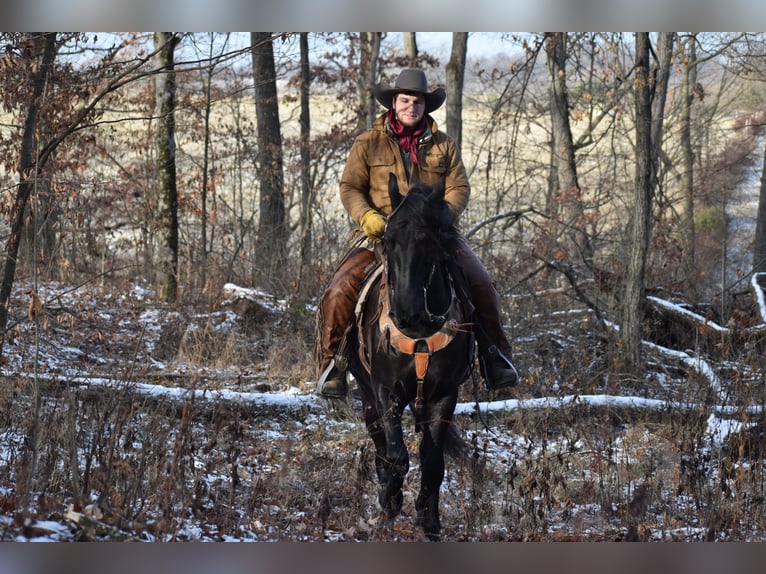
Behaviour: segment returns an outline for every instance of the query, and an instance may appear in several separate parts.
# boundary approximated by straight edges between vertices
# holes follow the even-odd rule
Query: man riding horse
[[[447,94],[441,87],[429,92],[425,73],[417,69],[403,69],[393,85],[380,84],[373,90],[377,101],[387,109],[353,144],[340,183],[340,198],[345,209],[367,238],[375,242],[383,238],[387,216],[392,212],[388,191],[389,173],[395,173],[400,189],[407,190],[415,181],[435,186],[440,178],[445,178],[445,198],[456,219],[467,206],[470,190],[466,170],[454,140],[440,130],[430,114],[444,103]],[[316,358],[318,362],[317,392],[326,398],[346,398],[348,391],[347,373],[348,363],[341,346],[346,332],[354,317],[354,311],[365,279],[376,264],[375,252],[357,240],[343,257],[319,303],[317,318]],[[466,278],[474,308],[473,327],[478,346],[481,371],[488,388],[492,390],[514,386],[519,376],[512,362],[512,347],[502,327],[499,296],[492,279],[482,263],[466,242],[462,241],[457,254],[459,264]]]

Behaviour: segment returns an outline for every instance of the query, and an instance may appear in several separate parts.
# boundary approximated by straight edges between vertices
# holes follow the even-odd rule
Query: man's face
[[[393,103],[393,107],[395,116],[404,127],[411,128],[415,128],[423,118],[425,110],[425,96],[418,94],[399,93],[394,96]]]

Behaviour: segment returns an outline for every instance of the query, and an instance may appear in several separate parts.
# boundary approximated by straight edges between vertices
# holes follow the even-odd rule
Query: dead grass
[[[67,307],[72,322],[87,321],[102,337],[77,339],[90,352],[66,363],[82,372],[112,372],[113,387],[95,393],[52,371],[53,381],[40,386],[28,375],[14,374],[0,390],[0,510],[4,539],[153,540],[415,541],[423,538],[415,523],[414,501],[419,482],[418,435],[406,425],[412,467],[405,482],[403,514],[391,525],[379,520],[372,448],[354,400],[342,408],[318,407],[312,410],[204,408],[190,400],[139,400],[122,378],[125,373],[180,387],[264,391],[304,386],[312,377],[313,316],[307,305],[292,304],[284,314],[252,309],[244,321],[233,321],[220,306],[178,312],[143,306],[154,314],[152,330],[143,328],[132,305],[112,306],[101,292]],[[745,409],[763,402],[762,390],[742,366],[760,367],[759,357],[742,355],[737,377],[728,377],[741,410],[731,418],[755,423],[713,449],[707,434],[708,411],[576,407],[527,409],[459,417],[456,422],[473,455],[464,461],[449,460],[442,495],[443,539],[452,541],[761,540],[766,536],[763,505],[765,455],[762,417]],[[546,397],[609,391],[665,398],[701,395],[701,382],[658,368],[645,381],[604,388],[609,356],[590,322],[548,314],[544,330],[530,331],[522,321],[515,332],[517,363]],[[513,391],[490,393],[468,381],[461,391],[464,402],[513,397]],[[65,348],[76,329],[65,333],[54,330],[41,333],[43,348]],[[146,361],[146,350],[175,360],[163,375]],[[33,342],[31,331],[20,329],[15,345]],[[64,531],[53,534],[40,520],[59,523]],[[213,375],[221,365],[229,378]]]

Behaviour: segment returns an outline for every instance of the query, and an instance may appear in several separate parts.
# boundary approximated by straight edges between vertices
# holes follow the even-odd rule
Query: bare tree
[[[663,128],[669,80],[672,63],[673,49],[675,36],[675,32],[659,32],[657,38],[657,46],[656,50],[657,58],[656,68],[652,73],[655,80],[654,94],[652,100],[652,121],[651,130],[652,162],[655,167],[655,176],[658,175],[659,158],[662,145]]]
[[[373,123],[378,113],[378,105],[372,94],[378,75],[378,63],[382,38],[382,32],[362,32],[360,36],[360,58],[359,73],[357,79],[357,91],[362,112],[359,116],[358,131],[363,131]]]
[[[8,317],[8,307],[16,270],[20,242],[24,228],[25,211],[30,197],[36,185],[36,181],[41,169],[40,154],[40,145],[37,128],[40,120],[40,113],[48,79],[51,73],[56,53],[56,33],[30,34],[28,45],[31,59],[30,66],[35,70],[31,78],[31,92],[23,129],[18,166],[19,181],[15,194],[10,231],[6,245],[2,281],[0,287],[0,354],[3,348]]]
[[[446,131],[456,142],[459,150],[461,149],[462,141],[462,112],[463,92],[468,36],[468,32],[453,32],[451,56],[446,68],[446,88],[448,96],[446,108]]]
[[[204,136],[203,156],[201,169],[202,173],[202,180],[200,186],[201,211],[200,216],[199,272],[201,273],[200,282],[203,288],[207,282],[208,262],[208,232],[209,212],[208,205],[211,169],[213,169],[211,143],[211,120],[213,83],[217,62],[213,54],[215,33],[209,33],[210,44],[208,58],[210,62],[205,71],[204,88],[205,97],[204,104],[203,130]]]
[[[550,94],[551,112],[551,156],[552,160],[548,210],[551,214],[559,212],[568,238],[567,247],[571,261],[584,262],[588,265],[592,264],[593,252],[588,235],[584,226],[584,207],[582,193],[578,180],[575,157],[575,151],[569,117],[569,101],[566,82],[567,32],[546,33],[546,47],[547,62],[551,85]]]
[[[311,75],[309,57],[308,34],[303,32],[299,35],[300,53],[300,97],[301,103],[300,126],[300,170],[301,192],[301,219],[300,226],[301,230],[300,267],[298,286],[302,284],[303,274],[310,261],[310,249],[312,237],[311,228],[311,210],[312,206],[311,179],[311,160],[310,139],[311,135],[310,122],[310,97]]]
[[[408,60],[415,61],[418,57],[418,49],[416,36],[416,32],[403,32],[404,55]]]
[[[682,276],[686,293],[691,300],[696,300],[696,295],[694,207],[694,151],[692,145],[692,106],[694,102],[695,87],[697,83],[697,62],[696,51],[697,35],[693,33],[686,37],[685,45],[686,51],[681,67],[682,74],[681,85],[681,95],[682,107],[680,121],[680,142],[682,157],[681,182],[682,199],[680,212],[681,254],[682,258],[681,265]]]
[[[155,32],[154,37],[157,69],[161,72],[155,76],[156,96],[155,114],[157,118],[156,132],[157,176],[159,243],[157,255],[159,272],[158,281],[158,293],[160,298],[168,302],[175,302],[178,288],[178,194],[176,182],[175,143],[175,98],[176,86],[174,70],[174,53],[177,37],[171,32]]]
[[[260,246],[259,260],[264,264],[257,269],[261,277],[282,279],[282,274],[278,272],[286,255],[288,234],[285,209],[282,140],[280,124],[272,34],[267,32],[252,32],[251,37],[252,60],[255,89],[256,116],[258,135],[258,158],[260,193],[260,218],[259,222]]]
[[[35,192],[37,182],[51,159],[57,154],[57,166],[66,158],[61,151],[68,153],[69,162],[76,167],[83,168],[71,157],[82,158],[78,144],[90,130],[98,125],[105,108],[102,104],[109,96],[129,85],[154,73],[154,66],[146,66],[154,57],[154,51],[150,50],[137,57],[135,52],[127,59],[121,61],[116,57],[122,50],[133,45],[134,35],[128,35],[127,39],[112,46],[98,60],[76,72],[68,64],[62,63],[62,69],[71,74],[63,85],[63,78],[53,81],[59,66],[56,56],[60,46],[77,44],[86,35],[74,33],[18,34],[4,34],[5,46],[5,71],[2,77],[2,84],[12,83],[14,90],[4,89],[2,98],[7,110],[22,110],[21,125],[17,129],[19,138],[2,142],[4,163],[9,159],[9,145],[19,145],[18,159],[12,162],[18,166],[19,180],[13,204],[9,209],[10,231],[6,244],[2,281],[0,290],[0,353],[5,341],[11,292],[19,259],[19,242],[27,223],[26,211],[31,193]],[[42,131],[38,129],[43,115],[48,129]],[[77,151],[67,149],[73,141]]]
[[[644,286],[648,247],[651,233],[651,215],[654,192],[654,183],[652,166],[651,131],[651,93],[649,49],[649,33],[639,31],[635,36],[636,64],[634,88],[635,94],[636,139],[635,150],[635,176],[633,206],[627,238],[628,244],[628,256],[621,317],[620,341],[621,365],[625,374],[635,376],[640,372],[640,354],[644,301]]]

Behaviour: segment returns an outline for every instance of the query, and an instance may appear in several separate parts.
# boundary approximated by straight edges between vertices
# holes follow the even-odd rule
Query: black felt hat
[[[429,91],[426,77],[424,72],[418,69],[408,68],[402,70],[396,80],[393,86],[385,83],[378,84],[373,91],[374,95],[378,102],[386,108],[390,109],[393,103],[393,95],[400,93],[416,93],[425,96],[425,113],[429,113],[439,108],[444,102],[446,98],[446,91],[442,88],[437,88],[433,91]]]

